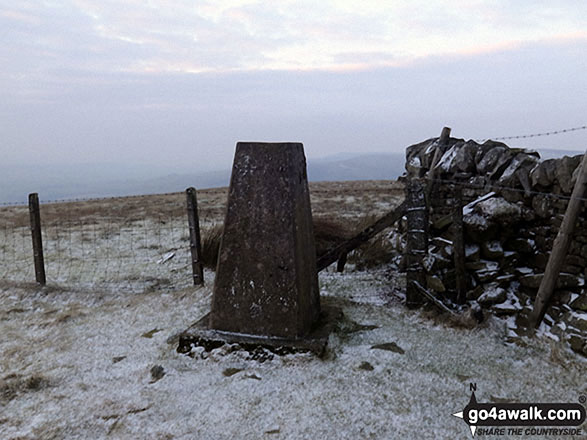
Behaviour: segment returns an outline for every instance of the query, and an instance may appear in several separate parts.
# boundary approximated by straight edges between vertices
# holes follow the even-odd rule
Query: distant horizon
[[[101,198],[163,193],[182,191],[189,186],[195,186],[202,189],[227,186],[230,178],[232,161],[221,168],[204,170],[193,169],[184,164],[183,168],[169,169],[165,167],[158,168],[152,165],[144,167],[139,164],[104,163],[66,164],[61,165],[47,164],[0,165],[0,205],[26,204],[27,193],[38,192],[42,202],[54,200],[67,200]],[[308,174],[310,182],[325,181],[358,180],[394,180],[404,172],[404,152],[378,152],[352,153],[340,152],[317,158],[308,157]],[[577,155],[585,153],[577,150],[536,149],[544,159],[566,155]],[[389,157],[388,161],[382,159]]]
[[[140,163],[142,167],[176,169],[186,163],[199,170],[222,169],[232,162],[236,140],[303,142],[308,159],[364,151],[376,153],[401,152],[410,145],[439,135],[443,126],[451,127],[454,138],[485,139],[549,132],[587,125],[587,102],[582,91],[587,90],[587,2],[564,0],[553,2],[514,2],[479,0],[464,3],[451,0],[376,1],[351,2],[347,0],[267,2],[252,0],[131,2],[64,0],[60,2],[11,2],[0,7],[0,22],[4,39],[0,49],[0,124],[2,131],[0,154],[4,163],[91,164],[104,163],[125,164]],[[585,147],[585,131],[573,131],[556,136],[516,139],[512,147],[580,150]]]
[[[158,164],[146,161],[138,161],[120,162],[115,160],[93,161],[86,159],[81,159],[78,161],[58,162],[44,161],[35,162],[30,160],[13,162],[4,159],[0,166],[4,168],[16,166],[21,167],[66,166],[86,166],[104,165],[127,166],[130,164],[137,167],[158,168],[164,167],[169,168],[169,164]],[[384,151],[380,150],[348,151],[331,152],[315,154],[309,154],[306,150],[306,158],[315,160],[330,159],[341,157],[349,157],[361,155],[388,154],[404,154],[405,150],[409,145],[405,145],[404,149]],[[522,148],[536,151],[570,153],[575,152],[582,155],[587,149],[587,141],[585,149],[579,146],[571,147],[564,146],[544,147],[521,146],[515,145],[506,141],[499,140],[498,142],[503,142],[511,148]],[[200,168],[203,172],[224,170],[226,166],[223,164],[213,168]],[[262,142],[281,142],[279,141],[265,140]],[[289,140],[283,142],[300,142],[295,140]],[[418,143],[430,138],[422,138]],[[187,167],[186,163],[182,163],[182,167]],[[236,147],[236,143],[242,141],[238,141],[234,143]],[[232,162],[228,165],[231,166]],[[462,138],[466,140],[470,139]]]

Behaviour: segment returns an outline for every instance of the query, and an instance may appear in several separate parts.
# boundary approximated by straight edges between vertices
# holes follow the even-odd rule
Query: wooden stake
[[[427,299],[429,300],[441,310],[455,316],[458,314],[452,310],[445,305],[438,299],[433,295],[418,282],[414,280],[415,281],[411,281],[409,285],[416,290]]]
[[[467,283],[465,265],[465,251],[463,225],[463,209],[462,188],[457,185],[454,189],[454,196],[455,204],[453,212],[453,252],[455,268],[456,282],[456,290],[457,294],[456,299],[457,304],[464,304],[466,300],[467,287]]]
[[[585,203],[581,199],[586,194],[587,178],[587,151],[584,155],[573,191],[565,213],[564,218],[554,242],[552,251],[547,264],[543,278],[540,285],[532,311],[530,315],[530,324],[537,328],[541,323],[551,299],[556,285],[557,280],[569,248],[578,215],[581,207],[581,203]]]
[[[29,202],[30,224],[32,236],[32,240],[34,261],[36,281],[42,285],[46,285],[46,277],[44,263],[40,214],[40,210],[38,193],[31,193],[28,198]]]
[[[340,255],[340,256],[337,263],[337,272],[341,273],[344,272],[344,268],[346,264],[348,255],[346,254],[348,253],[344,253]]]
[[[418,307],[424,303],[421,293],[418,289],[413,286],[417,285],[426,286],[426,277],[423,266],[423,259],[426,257],[428,248],[428,211],[425,194],[425,187],[422,179],[413,178],[408,180],[406,187],[407,192],[406,196],[407,210],[407,237],[406,260],[407,281],[406,292],[406,305],[410,308]],[[417,281],[414,285],[413,281]]]
[[[451,132],[451,128],[449,127],[443,127],[439,140],[439,144],[443,145],[447,143],[450,137]]]
[[[450,137],[451,129],[450,127],[444,127],[439,138],[438,145],[434,153],[433,159],[428,172],[428,181],[426,189],[426,196],[429,202],[431,196],[432,190],[434,186],[435,167],[441,157],[442,150],[441,146],[446,145],[448,142]]]
[[[190,248],[192,260],[192,265],[193,281],[194,285],[200,285],[204,284],[203,265],[200,258],[201,254],[201,241],[197,203],[196,188],[191,187],[186,189],[187,209],[188,220],[190,239]]]

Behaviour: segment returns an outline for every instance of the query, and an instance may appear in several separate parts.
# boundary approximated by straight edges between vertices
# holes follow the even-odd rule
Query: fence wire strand
[[[587,202],[587,197],[574,197],[570,195],[558,194],[550,192],[544,192],[532,190],[526,190],[522,188],[517,188],[498,185],[492,183],[482,184],[477,184],[470,182],[451,179],[440,178],[436,177],[432,178],[424,177],[426,181],[434,183],[444,183],[451,184],[471,189],[483,189],[489,191],[493,190],[500,191],[515,192],[528,195],[540,195],[545,197],[558,199],[568,201],[575,199],[580,201]]]
[[[184,192],[147,196],[120,197],[83,200],[52,200],[41,203],[41,218],[47,282],[51,284],[70,285],[98,288],[124,289],[132,292],[160,288],[187,288],[193,281],[191,272],[189,239]],[[0,210],[0,255],[2,259],[0,277],[5,280],[20,282],[29,282],[34,280],[32,245],[27,206],[16,206],[12,204]],[[214,208],[200,210],[201,225],[218,224],[222,219],[211,215]]]
[[[161,286],[188,287],[192,282],[189,236],[186,214],[186,201],[184,192],[143,196],[109,197],[90,199],[41,200],[41,220],[43,227],[43,243],[48,283],[71,284],[95,287],[123,288],[134,291]],[[27,204],[10,203],[0,203],[1,260],[0,277],[13,281],[31,281],[35,278],[32,260],[31,235]],[[568,201],[572,196],[499,185],[493,182],[477,183],[435,177],[429,182],[451,184],[477,190],[517,192],[528,195],[536,195]],[[225,196],[219,198],[215,193],[208,204],[199,202],[199,220],[203,235],[215,225],[223,222]],[[528,135],[499,137],[494,140],[516,139],[552,135],[587,129],[587,125],[567,129]],[[581,202],[587,202],[587,197],[580,197]]]
[[[552,131],[544,132],[529,134],[508,136],[496,137],[475,140],[480,143],[490,140],[508,140],[523,139],[539,137],[544,137],[562,134],[577,131],[583,130],[587,129],[587,125],[570,128],[556,130]]]

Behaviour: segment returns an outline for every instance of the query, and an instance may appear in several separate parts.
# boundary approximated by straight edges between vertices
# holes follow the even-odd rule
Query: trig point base
[[[319,328],[320,306],[313,227],[304,151],[302,143],[261,143],[239,142],[236,147],[223,234],[220,250],[210,314],[183,334],[179,344],[194,343],[216,340],[232,343],[256,344],[272,346],[281,345],[302,348],[305,340],[309,350],[326,343],[325,337],[311,334]]]

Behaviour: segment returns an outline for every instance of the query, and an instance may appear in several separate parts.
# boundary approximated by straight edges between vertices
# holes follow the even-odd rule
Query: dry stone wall
[[[516,337],[516,324],[520,324],[530,311],[546,266],[552,246],[562,220],[578,174],[581,155],[557,159],[541,160],[538,153],[510,147],[503,143],[488,141],[482,144],[451,137],[445,144],[434,138],[409,147],[406,151],[406,179],[423,178],[429,187],[430,233],[429,251],[424,263],[429,289],[448,300],[455,300],[455,269],[452,244],[455,232],[451,226],[456,202],[455,195],[457,187],[462,189],[466,264],[467,300],[499,315],[507,316],[512,338]],[[571,245],[558,281],[554,299],[547,312],[542,329],[568,342],[575,351],[587,355],[587,296],[585,282],[587,275],[587,202],[583,202]]]

